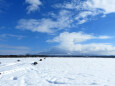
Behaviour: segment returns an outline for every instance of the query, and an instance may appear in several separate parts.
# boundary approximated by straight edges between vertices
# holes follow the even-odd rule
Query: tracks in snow
[[[2,73],[0,76],[0,86],[77,86],[113,86],[107,84],[111,81],[109,81],[114,74],[113,71],[108,70],[115,67],[112,66],[115,65],[115,64],[110,64],[112,65],[107,66],[105,61],[107,60],[102,61],[98,60],[96,60],[96,61],[88,59],[66,59],[60,58],[62,59],[56,58],[58,59],[53,58],[51,59],[49,58],[45,60],[41,61],[38,60],[40,59],[35,59],[31,58],[33,59],[28,60],[30,59],[24,60],[24,59],[19,62],[15,62],[16,60],[13,62],[9,63],[3,62],[0,66],[0,72]],[[108,76],[107,76],[103,78],[103,77],[105,74],[103,74],[103,69],[108,69],[104,72],[108,71],[107,72],[113,73],[113,75],[110,76],[110,74],[106,73],[107,74],[108,74],[110,79],[108,81]],[[35,62],[33,61],[37,61],[39,63],[36,65],[32,65],[31,63]],[[96,75],[95,73],[96,70]],[[112,62],[111,60],[110,62]],[[105,63],[103,63],[104,61]],[[92,62],[93,61],[95,62]],[[98,68],[95,68],[96,67]]]

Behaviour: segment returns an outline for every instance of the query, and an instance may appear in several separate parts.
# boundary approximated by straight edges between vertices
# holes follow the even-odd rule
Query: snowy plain
[[[47,59],[42,58],[44,60],[40,61],[39,60],[40,58],[0,58],[0,63],[1,61],[0,68],[0,86],[115,86],[115,59],[109,58],[45,58]],[[37,62],[39,63],[36,65],[31,64],[36,61]],[[17,60],[19,59],[20,61],[18,62]]]

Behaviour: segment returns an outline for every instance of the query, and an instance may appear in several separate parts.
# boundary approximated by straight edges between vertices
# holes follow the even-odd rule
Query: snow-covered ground
[[[115,86],[115,59],[103,58],[47,58],[42,60],[44,61],[39,61],[40,58],[0,58],[0,63],[1,61],[0,68],[0,86]],[[31,64],[35,61],[36,61],[39,63],[36,65]],[[20,59],[21,61],[19,62],[16,60]]]

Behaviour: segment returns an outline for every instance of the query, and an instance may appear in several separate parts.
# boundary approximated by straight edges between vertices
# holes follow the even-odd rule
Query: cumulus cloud
[[[43,4],[42,3],[40,0],[25,0],[26,3],[30,5],[27,7],[27,13],[33,12],[37,10],[39,10],[39,6]]]
[[[58,15],[55,17],[51,19],[52,18],[48,18],[36,19],[23,19],[19,20],[18,25],[17,24],[16,28],[25,30],[29,30],[35,32],[36,31],[37,32],[48,33],[52,33],[58,30],[67,28],[71,27],[72,20],[71,19],[71,15],[68,14],[71,14],[67,11],[63,10],[61,11],[60,11]]]
[[[95,36],[90,34],[86,34],[82,32],[77,32],[79,33],[74,32],[70,33],[69,32],[65,32],[63,33],[62,33],[58,36],[53,38],[52,40],[48,40],[47,42],[56,42],[60,44],[56,46],[56,48],[66,51],[69,53],[88,54],[96,54],[94,55],[99,54],[99,55],[101,54],[105,55],[106,54],[114,54],[115,52],[115,47],[108,43],[96,43],[82,44],[88,40],[95,39],[107,39],[111,37],[107,36]]]
[[[75,42],[76,43],[86,41],[92,39],[108,39],[112,37],[108,36],[95,36],[91,34],[87,34],[82,32],[74,32],[70,33],[68,32],[64,32],[62,33],[58,36],[52,39],[53,40],[48,40],[48,42],[59,42],[59,43],[63,42],[67,43],[71,43]]]
[[[62,33],[58,36],[54,38],[52,39],[54,40],[48,40],[48,42],[57,42],[62,43],[62,42],[66,43],[70,43],[70,44],[74,42],[81,42],[94,38],[94,36],[86,34],[84,34],[81,32],[75,33],[77,32],[68,33],[70,32],[64,32]]]

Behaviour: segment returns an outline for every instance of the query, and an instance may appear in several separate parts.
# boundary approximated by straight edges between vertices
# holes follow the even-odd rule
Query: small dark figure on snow
[[[38,60],[41,61],[42,61],[42,59]]]
[[[16,60],[19,62],[20,62],[20,60]]]
[[[35,62],[34,61],[33,65],[37,65],[39,63]]]
[[[0,74],[1,76],[1,72]]]

